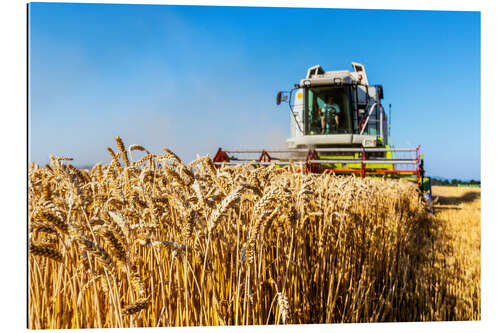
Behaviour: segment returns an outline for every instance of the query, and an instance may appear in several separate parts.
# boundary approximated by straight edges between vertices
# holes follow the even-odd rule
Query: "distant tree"
[[[432,184],[435,185],[444,185],[444,181],[440,179],[434,178],[431,177]]]
[[[430,177],[433,185],[440,186],[448,186],[469,185],[480,185],[480,181],[472,179],[468,180],[469,181],[465,180],[453,179],[451,181],[448,179],[442,179],[434,178]]]

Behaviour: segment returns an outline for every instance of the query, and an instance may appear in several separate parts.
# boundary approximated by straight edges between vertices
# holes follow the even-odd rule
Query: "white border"
[[[454,10],[468,10],[481,11],[482,29],[481,69],[482,74],[481,87],[481,127],[482,231],[482,320],[478,322],[448,322],[444,323],[324,325],[241,327],[236,328],[242,331],[257,329],[267,331],[276,330],[320,330],[365,331],[369,330],[410,331],[436,331],[449,330],[468,331],[472,329],[490,329],[497,326],[498,284],[495,279],[498,275],[498,215],[495,208],[498,203],[498,170],[500,166],[496,135],[500,123],[497,81],[500,55],[498,51],[499,23],[498,7],[494,1],[404,1],[379,0],[375,3],[371,1],[286,1],[282,0],[240,1],[116,1],[76,1],[90,3],[175,4],[252,6],[340,8]],[[2,112],[2,173],[4,180],[2,184],[2,212],[1,219],[3,235],[1,243],[2,263],[2,299],[1,303],[2,325],[5,331],[25,330],[26,322],[26,121],[26,2],[10,0],[1,2],[0,38],[2,42],[0,91]],[[206,331],[230,331],[235,327],[211,328],[167,328],[171,331],[201,330]],[[83,330],[91,333],[96,330]],[[69,1],[52,1],[57,2],[73,2]]]

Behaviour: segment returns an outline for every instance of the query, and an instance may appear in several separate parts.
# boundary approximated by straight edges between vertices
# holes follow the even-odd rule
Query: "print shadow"
[[[480,197],[480,192],[470,191],[466,193],[459,197],[443,196],[437,196],[437,204],[448,205],[458,205],[462,203],[467,203],[472,202]]]

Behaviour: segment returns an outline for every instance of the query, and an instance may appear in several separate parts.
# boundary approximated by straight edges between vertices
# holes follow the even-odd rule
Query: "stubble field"
[[[458,318],[468,318],[476,320],[480,320],[480,272],[481,264],[480,260],[481,242],[481,188],[463,187],[433,186],[433,197],[436,202],[434,207],[436,217],[439,221],[437,231],[440,243],[439,247],[443,249],[444,261],[443,274],[448,281],[448,292],[454,298],[453,314]]]

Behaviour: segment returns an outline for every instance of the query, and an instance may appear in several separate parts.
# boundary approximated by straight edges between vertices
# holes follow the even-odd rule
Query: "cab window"
[[[308,88],[306,93],[307,99],[305,113],[306,124],[305,129],[306,135],[318,135],[341,134],[352,133],[351,125],[349,96],[347,87],[315,87]]]

